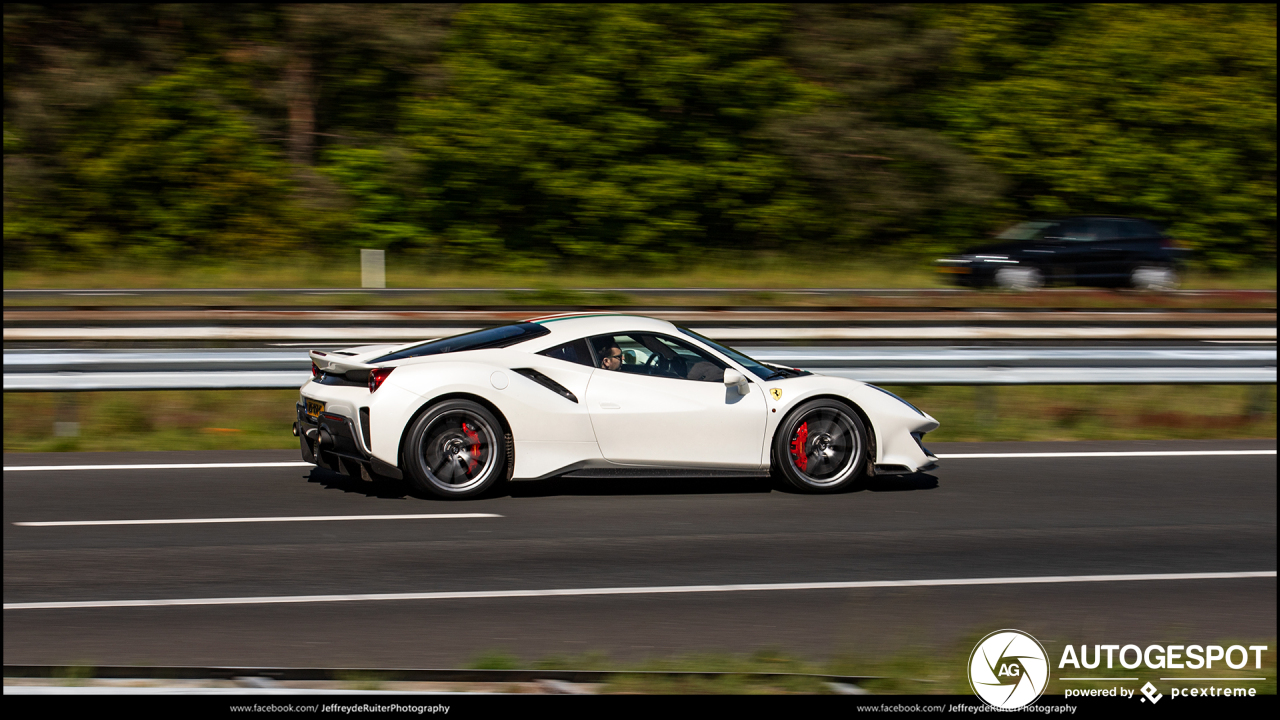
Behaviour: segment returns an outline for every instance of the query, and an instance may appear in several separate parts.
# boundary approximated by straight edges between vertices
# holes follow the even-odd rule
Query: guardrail
[[[738,307],[730,310],[685,308],[636,310],[643,314],[694,328],[710,338],[738,344],[834,340],[872,341],[1121,340],[1149,341],[1232,340],[1276,340],[1275,311],[1067,310],[955,309],[755,309]],[[484,327],[521,321],[541,313],[528,309],[449,310],[412,308],[255,309],[150,307],[146,308],[9,309],[5,312],[3,336],[6,346],[162,343],[196,345],[204,343],[337,343],[354,344],[410,342],[457,334]]]
[[[906,385],[1143,384],[1275,384],[1277,352],[1275,346],[1207,348],[1183,347],[1157,348],[845,347],[739,347],[746,354],[765,362],[878,384]],[[300,387],[310,376],[310,360],[304,350],[178,350],[118,352],[58,351],[4,351],[4,387],[5,392],[188,389],[279,389]]]

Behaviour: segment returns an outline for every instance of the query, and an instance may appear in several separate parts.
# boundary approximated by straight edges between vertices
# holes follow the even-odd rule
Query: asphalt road
[[[951,459],[929,475],[874,480],[862,491],[833,496],[792,495],[755,480],[559,480],[512,484],[507,495],[459,504],[414,497],[396,485],[375,485],[308,468],[41,471],[4,473],[4,603],[255,597],[1083,575],[1270,571],[1276,570],[1276,455],[1213,456]],[[1276,578],[540,597],[390,600],[72,609],[5,609],[5,664],[150,664],[351,667],[459,667],[484,652],[502,651],[527,659],[601,651],[619,660],[704,652],[750,652],[771,646],[816,660],[839,653],[872,654],[957,646],[1001,627],[1023,628],[1047,643],[1211,642],[1227,638],[1268,641],[1276,636]],[[1170,442],[930,444],[936,453],[1276,449],[1275,440]],[[260,451],[235,453],[155,453],[5,454],[5,466],[89,464],[294,461],[294,452]],[[293,522],[31,527],[18,522],[372,515],[486,513],[501,517]]]

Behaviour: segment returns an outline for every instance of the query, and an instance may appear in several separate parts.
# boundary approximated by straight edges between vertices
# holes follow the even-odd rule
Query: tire
[[[1177,271],[1173,267],[1149,265],[1136,267],[1130,274],[1130,284],[1134,289],[1152,291],[1167,291],[1176,289],[1180,283]]]
[[[772,451],[775,472],[797,490],[809,493],[831,493],[843,491],[856,484],[865,474],[868,452],[867,431],[859,415],[846,405],[833,400],[818,399],[804,403],[786,417],[775,432]]]
[[[440,497],[454,499],[472,498],[482,494],[507,476],[508,440],[501,425],[491,412],[477,403],[465,400],[451,400],[432,406],[412,424],[406,436],[403,451],[403,459],[408,478],[417,489]]]
[[[997,286],[1003,289],[1019,291],[1032,290],[1040,288],[1044,285],[1044,277],[1042,272],[1034,267],[1018,266],[1001,268],[995,275],[995,282]]]

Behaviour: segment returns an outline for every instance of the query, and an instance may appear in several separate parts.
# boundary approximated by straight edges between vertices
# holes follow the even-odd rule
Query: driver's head
[[[620,370],[622,362],[622,351],[616,342],[609,342],[602,350],[601,368],[604,369],[614,371]]]

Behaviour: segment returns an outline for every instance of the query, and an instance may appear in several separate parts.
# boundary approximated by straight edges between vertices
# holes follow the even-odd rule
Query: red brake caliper
[[[463,422],[462,429],[464,434],[471,443],[469,450],[468,474],[473,473],[478,463],[478,457],[480,453],[480,440],[478,434],[467,424]]]
[[[807,456],[805,452],[805,447],[808,435],[807,421],[797,429],[796,434],[790,445],[792,454],[796,464],[801,471],[807,472]]]

